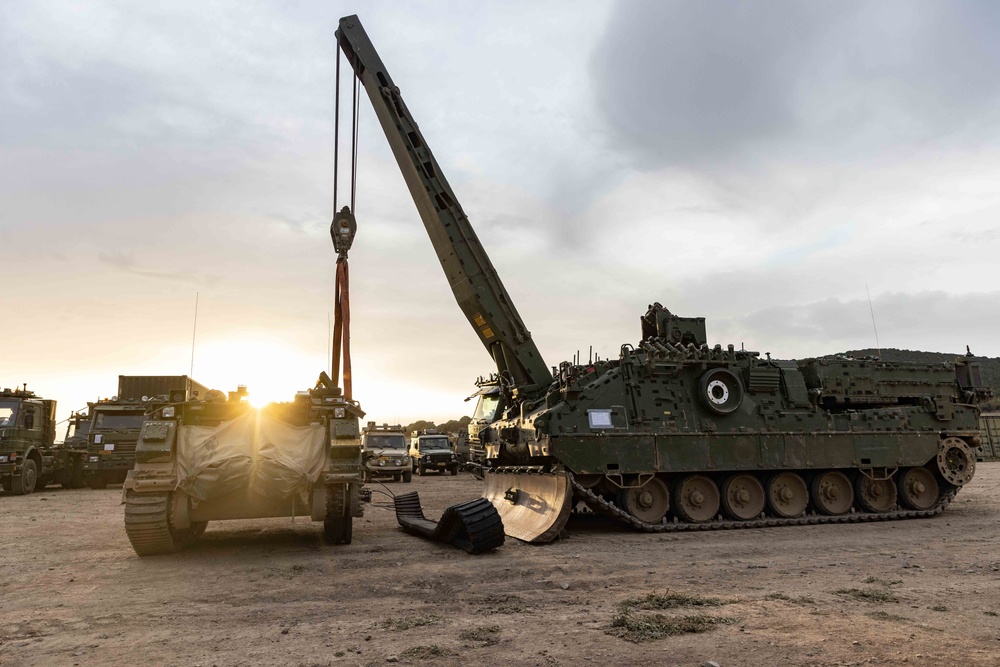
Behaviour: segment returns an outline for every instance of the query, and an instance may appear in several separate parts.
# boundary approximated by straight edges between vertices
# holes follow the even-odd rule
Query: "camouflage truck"
[[[362,432],[362,447],[364,454],[367,479],[390,477],[395,481],[412,482],[412,461],[407,451],[405,429],[400,425],[378,425],[374,422],[369,422]]]
[[[24,387],[20,389],[4,389],[0,396],[0,484],[5,492],[17,495],[26,495],[53,482],[59,483],[66,488],[77,488],[85,452],[61,445],[54,445],[56,425],[55,419],[56,401],[39,397]]]
[[[157,408],[142,427],[136,450],[136,464],[124,483],[125,527],[129,540],[139,557],[174,552],[202,536],[209,521],[300,516],[323,522],[325,539],[335,544],[351,543],[353,518],[363,516],[364,480],[359,421],[364,414],[357,402],[346,400],[324,372],[315,388],[297,394],[292,402],[273,404],[257,412],[236,393],[209,392],[203,400],[190,400]]]
[[[119,375],[118,395],[111,399],[97,402],[89,405],[92,418],[88,436],[87,456],[84,465],[83,478],[86,485],[93,489],[103,489],[110,484],[122,484],[135,462],[135,451],[141,428],[146,416],[159,406],[172,402],[182,402],[194,397],[207,394],[208,388],[186,376],[135,376]]]

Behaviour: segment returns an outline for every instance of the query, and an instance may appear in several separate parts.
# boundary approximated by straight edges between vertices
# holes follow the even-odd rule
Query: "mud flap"
[[[445,510],[439,522],[424,518],[417,491],[394,496],[394,502],[397,520],[402,528],[410,533],[453,545],[471,554],[483,553],[501,546],[505,541],[503,524],[494,506],[483,498],[451,506]]]
[[[545,543],[553,541],[565,526],[571,513],[573,492],[570,477],[565,473],[512,473],[486,472],[484,496],[497,510],[502,520],[506,534],[519,540],[535,543]]]

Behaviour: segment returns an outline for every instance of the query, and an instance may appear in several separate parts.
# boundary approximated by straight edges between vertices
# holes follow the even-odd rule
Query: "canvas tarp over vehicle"
[[[285,499],[296,493],[305,494],[320,475],[324,465],[325,429],[322,425],[294,426],[265,415],[256,409],[242,416],[214,427],[198,426],[180,426],[177,440],[178,489],[198,501],[210,500],[249,488],[252,492],[272,498]]]

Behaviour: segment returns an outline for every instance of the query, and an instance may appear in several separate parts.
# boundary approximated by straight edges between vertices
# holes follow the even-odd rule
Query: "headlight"
[[[386,464],[386,460],[384,459],[380,459],[378,463],[378,465],[384,467]]]
[[[175,416],[175,406],[168,406],[163,408],[162,412],[162,416],[166,418],[171,418]]]
[[[395,466],[399,466],[403,465],[403,461],[401,459],[397,459],[393,462]]]
[[[425,461],[430,461],[431,459],[430,455],[428,454],[429,455],[425,455],[424,458]]]
[[[0,463],[4,463],[8,462],[9,459],[8,456],[4,455],[0,455]]]
[[[98,462],[99,458],[98,456],[90,456],[89,458],[89,462]]]
[[[346,413],[345,408],[339,407],[334,409],[334,417],[337,419],[341,419],[345,418]]]
[[[451,455],[451,460],[455,460],[456,459],[456,455],[454,454]]]

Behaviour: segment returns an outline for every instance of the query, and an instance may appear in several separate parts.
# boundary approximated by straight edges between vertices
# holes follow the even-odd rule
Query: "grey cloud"
[[[940,142],[942,135],[965,131],[985,116],[994,124],[998,116],[992,107],[1000,90],[1000,43],[994,36],[1000,21],[1000,5],[979,0],[962,2],[802,2],[795,0],[754,3],[734,1],[703,2],[677,1],[620,2],[592,58],[598,102],[616,141],[643,167],[711,162],[751,149],[772,158],[776,150],[813,158],[817,149],[827,156],[850,156],[855,141],[860,141],[864,151],[908,141]]]
[[[111,251],[100,251],[95,254],[99,262],[116,269],[135,275],[148,278],[181,282],[197,285],[211,286],[217,285],[223,281],[223,277],[216,274],[193,274],[188,272],[174,271],[163,271],[147,267],[130,253],[126,253]]]

